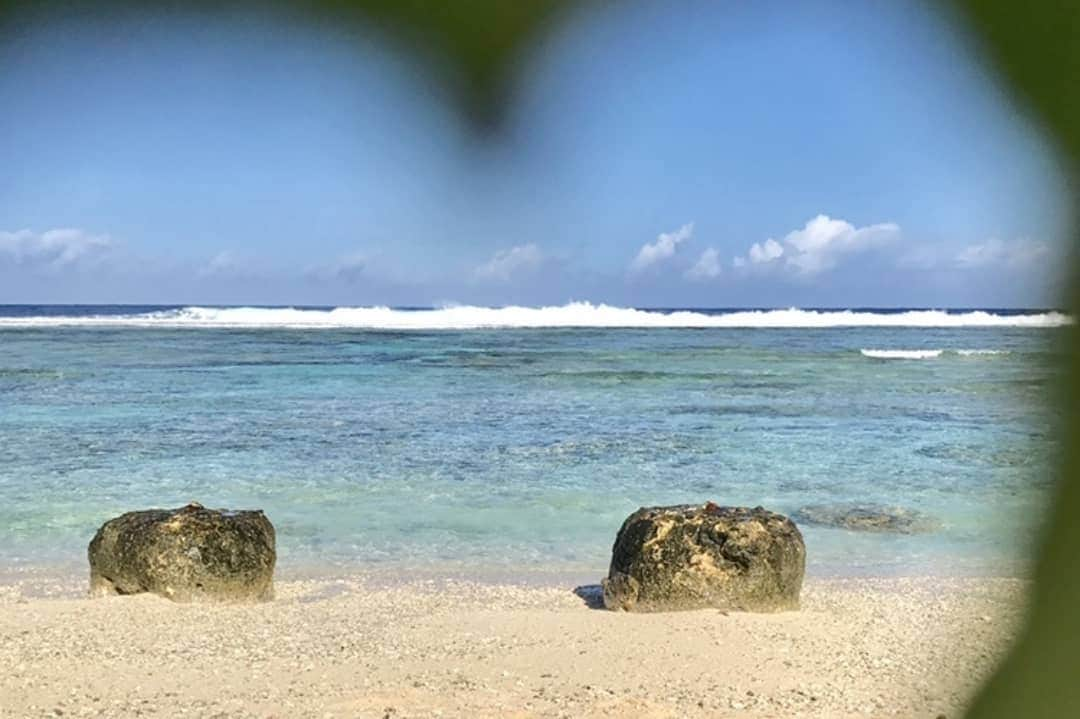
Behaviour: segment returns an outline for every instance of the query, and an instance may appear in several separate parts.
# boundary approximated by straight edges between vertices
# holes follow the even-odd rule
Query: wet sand
[[[360,575],[341,579],[278,581],[276,601],[254,605],[182,605],[146,595],[91,600],[77,595],[78,583],[10,580],[0,586],[0,717],[108,716],[215,717],[699,717],[958,717],[967,699],[1000,657],[1017,629],[1025,585],[1021,580],[968,578],[810,579],[805,586],[801,611],[767,615],[699,611],[644,615],[615,613],[596,608],[595,588],[477,583],[448,580],[396,582]]]

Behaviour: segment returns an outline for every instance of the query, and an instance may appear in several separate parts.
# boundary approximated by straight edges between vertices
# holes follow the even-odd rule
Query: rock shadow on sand
[[[602,610],[606,609],[603,598],[603,590],[602,585],[598,584],[579,585],[573,589],[573,593],[580,598],[589,609]]]

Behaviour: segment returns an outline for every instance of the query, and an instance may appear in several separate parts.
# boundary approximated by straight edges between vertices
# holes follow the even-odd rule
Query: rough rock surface
[[[876,505],[813,505],[800,508],[792,516],[801,523],[846,529],[854,531],[912,534],[931,532],[940,528],[940,523],[933,518],[914,510]]]
[[[643,508],[629,516],[617,534],[608,578],[603,581],[603,602],[608,609],[641,612],[710,608],[765,612],[797,609],[805,570],[805,546],[799,530],[790,519],[762,508],[724,507],[712,504]]]
[[[276,560],[274,527],[261,511],[235,511],[206,509],[197,503],[173,510],[154,509],[126,513],[105,523],[89,544],[90,592],[93,596],[149,592],[182,602],[201,600],[222,601],[266,600],[273,597],[273,572]]]

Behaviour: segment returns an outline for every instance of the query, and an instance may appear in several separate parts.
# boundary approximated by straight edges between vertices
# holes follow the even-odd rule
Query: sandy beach
[[[108,716],[267,717],[875,717],[955,717],[1014,636],[1021,612],[1024,582],[1010,579],[808,579],[800,611],[775,614],[739,614],[708,610],[660,614],[624,614],[598,609],[594,588],[476,583],[453,580],[386,581],[369,575],[339,579],[278,581],[274,602],[244,605],[183,605],[149,595],[83,599],[78,580],[53,583],[11,581],[0,589],[0,717]]]

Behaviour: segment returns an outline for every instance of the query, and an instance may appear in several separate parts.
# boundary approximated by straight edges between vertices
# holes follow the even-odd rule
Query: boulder
[[[790,519],[762,508],[725,507],[709,504],[642,508],[625,519],[615,541],[609,574],[603,583],[603,601],[607,609],[642,612],[710,608],[763,612],[797,609],[805,568],[805,546],[799,530]]]
[[[212,510],[195,503],[173,510],[154,509],[127,513],[105,522],[89,544],[90,591],[93,596],[150,592],[181,602],[202,600],[219,601],[269,600],[273,597],[273,572],[276,560],[274,528],[261,510],[249,511]]]
[[[813,505],[802,507],[792,515],[796,520],[806,524],[867,532],[910,534],[931,532],[940,528],[940,522],[918,511],[897,507],[867,505]]]

